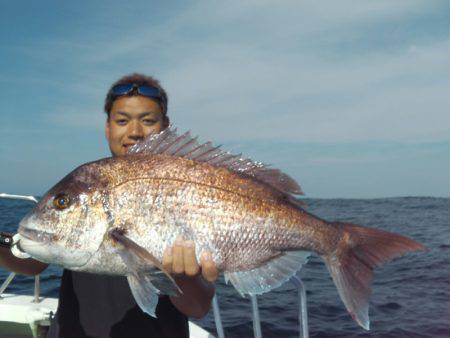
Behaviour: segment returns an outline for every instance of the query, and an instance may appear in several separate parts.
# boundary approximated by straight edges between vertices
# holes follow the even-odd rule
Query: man
[[[153,318],[141,311],[134,300],[125,277],[102,276],[86,273],[64,270],[61,285],[58,309],[47,337],[53,338],[82,337],[188,337],[187,316],[202,318],[209,309],[214,290],[213,282],[217,279],[218,272],[209,252],[202,253],[200,265],[196,260],[194,243],[178,238],[172,247],[167,248],[163,257],[163,267],[174,275],[175,280],[184,293],[178,297],[161,296],[156,310],[157,318]],[[113,85],[107,95],[105,103],[106,120],[105,133],[113,157],[126,155],[128,148],[152,133],[158,133],[168,127],[169,121],[167,114],[167,94],[156,79],[139,74],[133,74],[122,78]],[[45,269],[47,265],[32,259],[21,260],[14,257],[9,250],[0,247],[0,265],[14,272],[30,275],[38,274]]]

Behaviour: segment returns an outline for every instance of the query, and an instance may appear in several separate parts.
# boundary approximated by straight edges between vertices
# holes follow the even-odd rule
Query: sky
[[[222,144],[224,149],[237,152],[285,171],[298,181],[307,197],[328,198],[370,198],[402,196],[427,196],[450,197],[450,3],[446,1],[385,0],[335,1],[132,1],[78,1],[43,1],[36,2],[0,1],[0,192],[41,195],[74,168],[86,162],[109,156],[108,146],[104,138],[104,97],[110,85],[124,74],[139,72],[157,77],[169,94],[169,114],[172,124],[182,131],[190,130],[202,140]]]

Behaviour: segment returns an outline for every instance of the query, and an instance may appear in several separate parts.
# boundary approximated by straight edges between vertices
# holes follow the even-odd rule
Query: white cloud
[[[187,8],[174,9],[173,14],[160,21],[149,15],[148,21],[132,19],[130,7],[119,7],[95,14],[104,25],[115,15],[124,19],[101,29],[89,27],[69,39],[65,36],[39,41],[23,50],[31,58],[42,60],[49,59],[72,76],[67,82],[62,82],[60,87],[77,101],[62,115],[53,108],[46,116],[64,126],[84,127],[101,121],[101,106],[107,86],[123,73],[136,70],[156,74],[169,91],[172,120],[182,127],[193,129],[206,137],[224,140],[240,138],[259,139],[285,139],[301,141],[330,142],[371,140],[428,141],[447,140],[450,133],[450,116],[446,110],[450,100],[446,94],[450,80],[449,60],[450,42],[431,35],[426,40],[415,38],[402,26],[432,12],[441,4],[422,1],[347,1],[286,1],[276,5],[271,1],[217,2],[199,2]],[[379,42],[382,28],[394,24],[397,33],[402,30],[406,41],[388,41],[389,49]],[[144,12],[153,6],[144,4],[136,10]],[[92,115],[97,117],[93,122],[88,119]],[[425,32],[428,27],[418,27]]]
[[[369,56],[365,59],[330,64],[300,55],[275,55],[264,60],[257,60],[262,56],[256,51],[238,51],[231,47],[226,60],[215,60],[226,48],[211,48],[191,62],[187,61],[170,71],[166,77],[173,97],[173,109],[184,124],[196,125],[201,118],[201,124],[213,129],[209,133],[225,139],[229,134],[253,138],[283,138],[307,141],[340,141],[374,139],[399,140],[405,141],[418,138],[424,141],[448,139],[450,128],[450,116],[447,112],[450,100],[447,93],[450,82],[447,68],[450,52],[449,43],[445,42],[426,46],[416,46],[416,52],[405,50],[394,54]]]
[[[4,170],[14,167],[3,182],[12,186],[16,175],[29,177],[27,184],[39,177],[39,190],[76,165],[108,151],[103,137],[103,100],[109,85],[123,74],[136,71],[152,74],[161,79],[170,96],[170,116],[180,130],[191,129],[202,138],[243,147],[247,153],[286,170],[307,183],[305,190],[321,196],[355,196],[405,194],[448,193],[442,182],[448,181],[448,173],[444,171],[447,148],[429,156],[418,151],[394,152],[386,160],[384,151],[365,149],[374,140],[386,142],[388,148],[397,144],[448,141],[450,133],[449,95],[450,75],[450,46],[447,2],[377,0],[373,1],[285,1],[279,2],[255,0],[234,2],[201,1],[194,4],[156,6],[143,0],[141,4],[110,3],[107,9],[72,4],[70,15],[55,29],[46,16],[49,5],[44,2],[42,12],[26,20],[21,16],[16,22],[31,34],[24,37],[18,34],[2,46],[2,60],[9,60],[0,71],[0,86],[6,90],[2,109],[8,120],[0,127],[4,140],[1,147]],[[368,185],[368,177],[377,175],[380,170],[390,184],[383,186]],[[324,149],[337,142],[343,147],[338,153]],[[47,23],[48,27],[31,31],[37,22]],[[363,145],[357,154],[352,150],[355,145]],[[411,175],[409,180],[404,179],[406,171]],[[328,184],[333,175],[334,187]],[[282,143],[283,149],[273,147]]]

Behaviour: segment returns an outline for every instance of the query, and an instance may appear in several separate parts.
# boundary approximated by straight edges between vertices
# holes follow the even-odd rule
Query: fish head
[[[20,237],[19,248],[40,261],[56,264],[69,268],[80,267],[86,264],[102,243],[108,224],[108,218],[104,208],[107,203],[107,192],[105,179],[101,174],[101,169],[97,163],[93,162],[79,167],[69,174],[47,192],[31,212],[27,214],[19,224],[19,233]]]

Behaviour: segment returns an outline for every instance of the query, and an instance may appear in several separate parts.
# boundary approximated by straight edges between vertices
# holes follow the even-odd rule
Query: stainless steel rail
[[[0,299],[2,298],[1,296],[6,289],[14,278],[16,274],[17,273],[11,272],[6,279],[2,284],[0,287]]]
[[[212,303],[213,305],[213,311],[216,328],[216,330],[218,338],[225,338],[220,312],[218,304],[217,295],[214,295]]]
[[[25,195],[17,195],[2,193],[0,193],[0,198],[14,199],[18,199],[31,201],[38,204],[38,200],[33,196]],[[40,300],[40,276],[36,275],[34,279],[35,279],[34,294],[34,302],[39,304]],[[6,289],[12,281],[16,275],[16,273],[12,272],[11,272],[0,288],[0,298],[1,300],[1,296]]]
[[[307,309],[307,304],[306,291],[305,287],[303,283],[299,277],[295,275],[290,281],[296,286],[298,290],[299,304],[299,312],[298,316],[299,324],[299,338],[309,338],[308,316]],[[256,295],[251,295],[252,311],[253,326],[254,338],[262,338],[262,334],[260,320],[258,305]]]
[[[33,202],[38,203],[38,201],[34,196],[28,195],[17,195],[2,193],[0,193],[0,198],[15,199],[28,200]]]
[[[256,295],[250,295],[252,307],[252,308],[253,330],[255,338],[262,338],[262,334],[261,327],[259,312],[258,304]]]
[[[37,275],[33,278],[35,279],[34,296],[34,301],[32,302],[38,303],[41,301],[40,296],[40,275]],[[2,284],[0,287],[0,301],[2,297],[2,295],[12,281],[16,275],[16,273],[12,272],[11,272],[6,279]]]
[[[296,286],[298,290],[299,302],[299,326],[300,338],[309,338],[308,315],[307,311],[307,307],[306,288],[301,280],[298,276],[294,276],[290,281]]]
[[[40,301],[40,275],[36,275],[35,278],[34,295],[34,303],[39,303]]]

